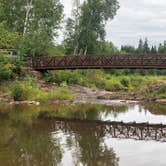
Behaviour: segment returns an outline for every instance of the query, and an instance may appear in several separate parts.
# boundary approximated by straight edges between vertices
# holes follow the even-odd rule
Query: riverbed
[[[72,166],[144,166],[148,165],[153,166],[165,166],[166,164],[165,156],[166,152],[166,105],[146,103],[144,104],[133,103],[126,105],[110,105],[72,104],[73,105],[65,104],[32,106],[22,105],[11,105],[1,104],[0,111],[0,166]]]

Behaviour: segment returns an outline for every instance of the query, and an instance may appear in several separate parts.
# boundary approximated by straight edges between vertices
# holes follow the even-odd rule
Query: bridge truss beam
[[[166,69],[166,55],[146,55],[140,55],[136,54],[134,55],[123,54],[119,55],[90,55],[70,56],[54,56],[36,57],[31,59],[31,66],[36,70],[54,70],[75,69]]]

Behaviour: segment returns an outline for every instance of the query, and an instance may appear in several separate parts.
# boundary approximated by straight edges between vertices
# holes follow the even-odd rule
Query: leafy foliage
[[[11,79],[15,77],[21,73],[22,69],[22,63],[19,59],[15,59],[10,57],[8,57],[4,55],[0,55],[0,80],[4,80]]]
[[[20,40],[17,40],[17,34],[19,34],[23,36],[23,40],[19,46],[21,55],[25,56],[29,55],[36,56],[42,55],[46,55],[47,53],[48,45],[49,47],[52,43],[53,38],[57,36],[57,31],[60,27],[60,22],[63,17],[62,12],[63,14],[63,7],[59,0],[34,0],[36,1],[30,0],[19,0],[15,1],[11,0],[0,0],[0,10],[1,8],[0,17],[1,22],[5,22],[8,29],[13,32],[12,34],[8,33],[4,43],[10,43],[8,42],[12,37],[11,43],[16,42],[12,46],[12,48],[18,48],[14,45]],[[4,31],[0,32],[4,33]]]
[[[48,49],[52,43],[50,37],[44,32],[34,32],[30,34],[25,37],[20,45],[20,55],[24,57],[31,56],[38,56],[47,55],[48,53]]]
[[[66,27],[66,36],[64,42],[68,52],[66,53],[70,53],[74,52],[77,54],[82,54],[82,53],[86,54],[86,53],[90,54],[94,54],[100,43],[98,42],[103,41],[104,41],[106,32],[105,31],[105,23],[108,19],[112,19],[116,13],[116,12],[119,7],[119,3],[115,0],[110,0],[106,1],[102,0],[87,0],[81,5],[81,9],[80,13],[79,20],[68,19]],[[78,21],[80,23],[75,23]]]
[[[8,30],[8,29],[5,25],[5,23],[0,23],[0,49],[15,49],[19,47],[19,42],[20,44],[21,39],[20,35],[16,32],[12,32]]]
[[[48,1],[42,0],[34,0],[36,1],[32,1],[32,5],[29,7],[31,8],[28,20],[28,32],[36,31],[40,31],[44,29],[47,33],[47,34],[51,35],[55,32],[52,32],[59,27],[59,24],[62,17],[62,10],[63,8],[59,0],[46,0]],[[6,21],[7,26],[13,31],[22,34],[24,29],[25,23],[25,17],[27,10],[29,4],[27,0],[19,0],[15,1],[11,0],[0,0],[0,5],[1,9],[0,18],[1,21]]]

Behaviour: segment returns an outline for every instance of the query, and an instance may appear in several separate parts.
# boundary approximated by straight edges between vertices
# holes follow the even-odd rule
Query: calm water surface
[[[158,124],[166,124],[166,105],[159,105],[145,104],[143,105],[121,106],[114,106],[110,107],[95,105],[76,105],[42,106],[38,107],[32,106],[9,106],[1,105],[0,110],[0,166],[166,166],[166,134],[166,126],[161,133]],[[148,121],[148,124],[134,125],[137,123],[144,123]],[[156,137],[154,134],[156,130],[160,132]],[[116,121],[113,123],[105,123],[105,121]],[[140,137],[136,137],[141,134],[141,129],[144,133]],[[151,125],[148,130],[143,130],[146,127]],[[130,131],[128,134],[127,132],[129,128],[130,126]],[[55,117],[51,119],[50,117]]]

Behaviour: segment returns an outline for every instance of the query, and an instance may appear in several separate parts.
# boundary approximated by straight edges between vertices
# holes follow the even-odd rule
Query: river
[[[67,105],[63,104],[55,105],[32,106],[16,105],[15,106],[0,104],[0,166],[166,166],[166,161],[165,157],[166,151],[166,105],[146,103],[147,104],[138,104],[115,106],[89,105],[85,104]]]

